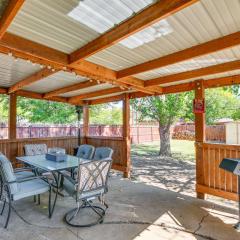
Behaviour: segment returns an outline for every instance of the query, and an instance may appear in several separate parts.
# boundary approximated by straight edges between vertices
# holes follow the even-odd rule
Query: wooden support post
[[[124,171],[124,176],[125,178],[129,178],[130,176],[130,167],[131,163],[130,150],[131,146],[130,141],[130,102],[129,95],[128,93],[124,95],[123,104],[123,136],[125,149],[124,150],[125,158],[124,166],[126,169],[125,173]]]
[[[17,119],[17,98],[16,94],[10,94],[9,97],[9,106],[8,129],[8,138],[11,139],[16,139],[16,133],[17,123],[16,125]]]
[[[203,162],[203,150],[202,145],[205,140],[205,113],[195,113],[195,139],[196,167],[196,184],[204,184],[204,178],[203,173],[204,169]],[[204,80],[199,80],[195,82],[195,99],[205,99],[205,97]],[[204,199],[205,199],[205,194],[203,193],[197,192],[197,198]]]
[[[86,145],[87,143],[87,137],[89,134],[89,107],[88,105],[84,105],[83,110],[83,141]]]

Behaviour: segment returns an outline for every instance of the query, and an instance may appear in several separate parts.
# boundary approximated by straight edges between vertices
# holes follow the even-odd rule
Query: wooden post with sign
[[[204,183],[203,172],[204,167],[203,164],[203,150],[202,145],[205,140],[205,97],[204,80],[199,80],[195,82],[195,97],[193,106],[193,110],[195,114],[195,138],[196,168],[196,184],[202,184]],[[197,190],[196,189],[197,197],[201,199],[205,199],[205,194],[203,193],[197,192]]]

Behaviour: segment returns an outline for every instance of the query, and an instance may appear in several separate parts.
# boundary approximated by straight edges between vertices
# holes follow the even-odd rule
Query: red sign
[[[205,111],[205,100],[203,99],[194,99],[193,104],[193,112],[196,113],[204,113]]]

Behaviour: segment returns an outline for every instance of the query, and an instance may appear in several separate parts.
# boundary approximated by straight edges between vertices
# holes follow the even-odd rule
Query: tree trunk
[[[159,155],[162,156],[171,156],[170,138],[170,125],[162,126],[159,124],[160,141],[160,150]]]

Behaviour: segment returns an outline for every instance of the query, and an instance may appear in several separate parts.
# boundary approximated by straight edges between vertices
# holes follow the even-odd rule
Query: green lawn
[[[194,161],[195,159],[194,141],[178,140],[171,140],[171,146],[172,154],[173,158],[176,158],[180,160]],[[151,143],[137,144],[133,144],[132,147],[132,154],[137,155],[158,155],[160,143],[158,142],[149,142]]]

